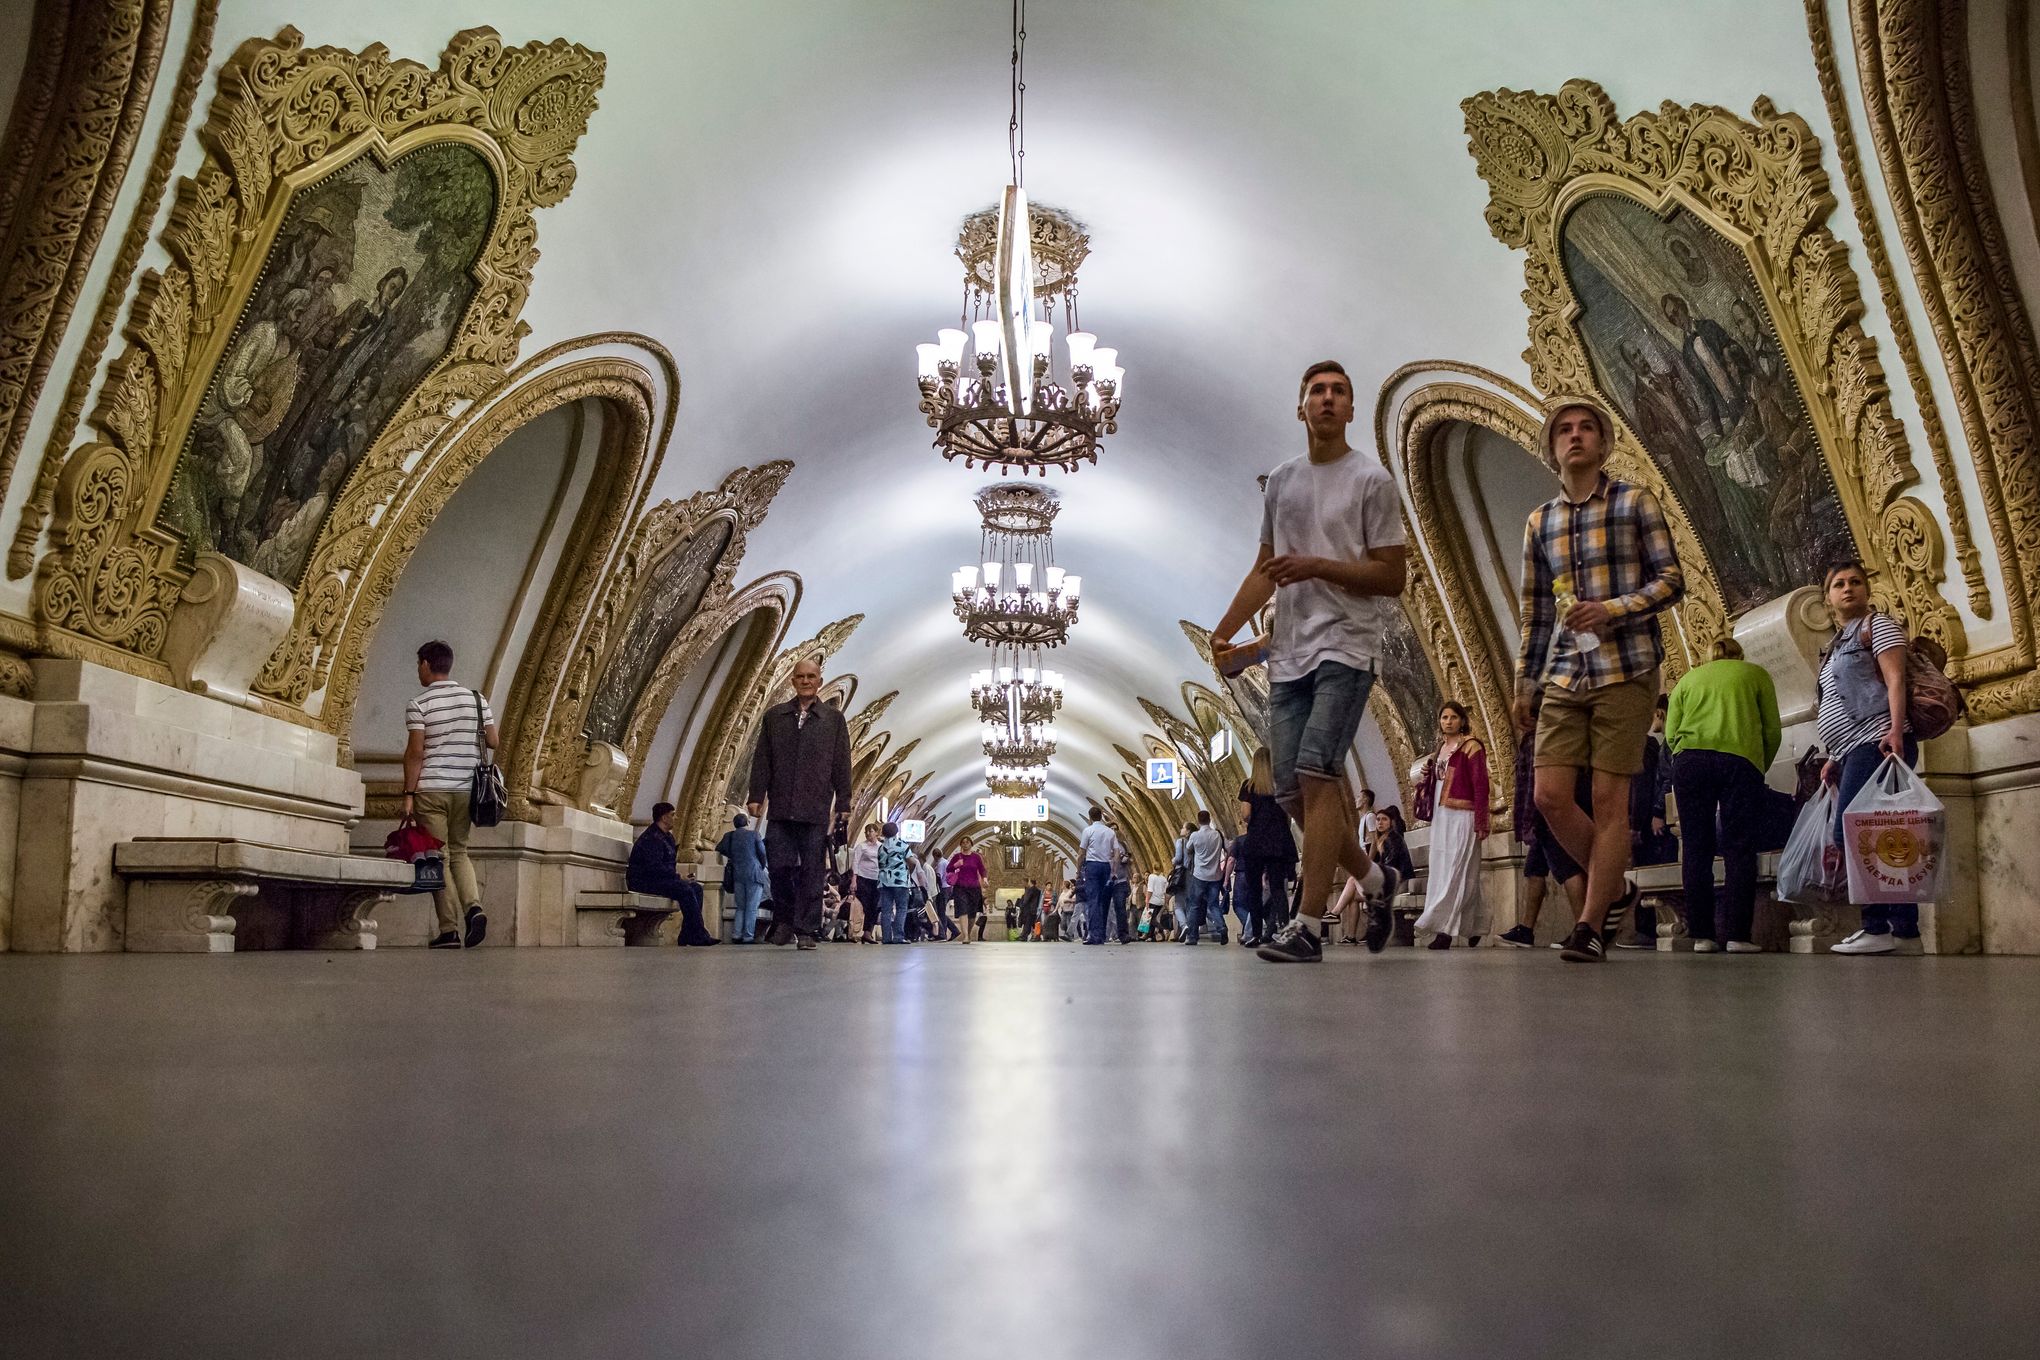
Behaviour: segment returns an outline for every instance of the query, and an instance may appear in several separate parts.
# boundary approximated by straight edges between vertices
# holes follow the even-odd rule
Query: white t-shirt
[[[1283,463],[1270,474],[1265,494],[1261,542],[1278,555],[1301,554],[1357,562],[1366,560],[1373,549],[1404,545],[1406,537],[1393,479],[1376,460],[1354,449],[1332,463],[1313,464],[1306,454]],[[1271,682],[1304,679],[1326,660],[1367,669],[1381,654],[1389,598],[1354,595],[1329,581],[1309,580],[1277,589],[1268,665]]]
[[[1223,839],[1220,832],[1212,825],[1204,825],[1188,840],[1192,859],[1192,874],[1201,882],[1218,882],[1221,877],[1221,862],[1223,854]]]
[[[1120,845],[1114,832],[1102,822],[1095,822],[1087,825],[1080,839],[1080,849],[1084,862],[1110,862]]]
[[[1167,896],[1167,880],[1165,876],[1159,873],[1149,874],[1147,881],[1147,894],[1150,901],[1154,903],[1160,903]]]

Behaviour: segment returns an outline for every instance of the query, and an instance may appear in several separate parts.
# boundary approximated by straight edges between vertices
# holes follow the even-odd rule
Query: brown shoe
[[[798,938],[797,949],[803,951],[817,949],[817,941],[813,936],[803,935]]]

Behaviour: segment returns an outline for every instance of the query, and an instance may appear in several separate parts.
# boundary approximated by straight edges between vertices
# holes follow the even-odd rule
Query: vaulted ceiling
[[[1069,679],[1050,791],[1059,816],[1075,817],[1152,725],[1137,697],[1176,705],[1182,680],[1212,680],[1177,621],[1215,622],[1255,549],[1256,475],[1302,449],[1293,393],[1303,365],[1329,355],[1349,366],[1361,402],[1352,442],[1372,452],[1371,399],[1389,373],[1412,360],[1449,357],[1525,378],[1522,259],[1491,238],[1458,104],[1497,86],[1551,90],[1573,75],[1598,80],[1626,113],[1671,98],[1746,110],[1760,94],[1825,126],[1800,7],[1771,0],[1358,3],[1035,0],[1029,10],[1026,184],[1034,200],[1066,208],[1090,227],[1093,254],[1081,273],[1084,320],[1128,367],[1126,408],[1098,466],[1049,482],[1063,497],[1056,558],[1087,581],[1081,622],[1054,661]],[[526,354],[569,336],[628,329],[670,347],[683,380],[677,427],[654,496],[686,496],[739,466],[788,457],[797,467],[748,548],[745,574],[790,568],[806,583],[792,638],[852,612],[869,616],[830,666],[859,674],[864,696],[900,691],[884,722],[953,807],[980,787],[982,760],[963,690],[983,653],[963,641],[947,604],[948,571],[976,554],[975,474],[942,461],[916,408],[912,346],[957,318],[961,278],[950,249],[961,217],[993,202],[1006,178],[1008,7],[993,0],[747,0],[743,4],[629,0],[565,7],[533,0],[322,6],[227,0],[216,51],[295,22],[311,44],[370,45],[430,62],[457,28],[489,23],[511,42],[565,36],[607,54],[608,71],[568,200],[542,212]]]

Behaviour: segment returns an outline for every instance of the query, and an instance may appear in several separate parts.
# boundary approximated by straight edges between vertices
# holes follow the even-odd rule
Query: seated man
[[[674,805],[662,801],[653,808],[653,820],[633,846],[626,877],[627,888],[633,892],[670,898],[679,906],[683,924],[677,943],[683,946],[707,946],[719,943],[718,937],[706,930],[703,921],[703,893],[699,884],[677,874],[677,843],[672,831]]]

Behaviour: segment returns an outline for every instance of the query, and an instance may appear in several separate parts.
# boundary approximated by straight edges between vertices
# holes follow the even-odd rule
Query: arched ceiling
[[[1034,200],[1067,208],[1090,227],[1093,253],[1081,273],[1084,321],[1127,365],[1127,406],[1099,466],[1048,483],[1063,494],[1056,558],[1087,581],[1082,620],[1052,663],[1068,675],[1050,790],[1058,818],[1071,823],[1152,723],[1135,702],[1211,679],[1177,621],[1215,622],[1255,550],[1258,474],[1302,449],[1292,393],[1304,364],[1331,355],[1347,363],[1360,399],[1352,440],[1370,455],[1369,408],[1386,375],[1412,359],[1447,356],[1523,378],[1522,260],[1490,237],[1458,103],[1491,87],[1554,89],[1572,75],[1600,81],[1623,111],[1701,99],[1744,112],[1762,94],[1827,130],[1800,7],[1771,0],[1700,0],[1677,6],[1618,0],[1444,0],[1430,5],[1036,0],[1029,13],[1026,183]],[[912,347],[957,318],[961,272],[950,251],[960,218],[993,202],[1006,178],[1008,6],[900,0],[746,0],[746,4],[625,0],[575,7],[511,0],[424,6],[383,0],[309,10],[275,0],[226,0],[215,59],[243,37],[298,23],[310,44],[370,45],[430,62],[457,28],[489,23],[512,42],[566,36],[607,54],[607,74],[569,199],[542,213],[527,353],[564,337],[628,328],[671,348],[683,379],[678,424],[654,496],[685,496],[738,467],[785,456],[798,465],[747,550],[747,571],[798,571],[806,591],[791,637],[855,612],[869,615],[829,668],[859,673],[865,694],[900,691],[883,722],[952,810],[979,789],[983,762],[963,689],[982,652],[962,641],[947,602],[948,571],[975,555],[979,532],[970,496],[986,479],[940,460],[916,406]]]

